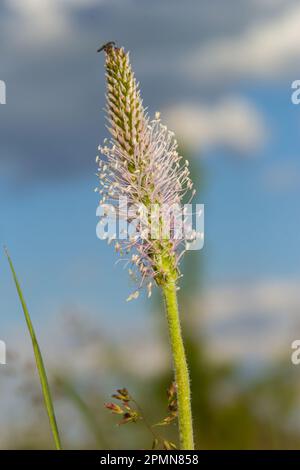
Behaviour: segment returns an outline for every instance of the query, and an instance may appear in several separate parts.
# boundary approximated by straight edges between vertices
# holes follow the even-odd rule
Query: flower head
[[[184,195],[188,192],[194,193],[189,175],[188,163],[178,154],[176,141],[173,133],[162,124],[158,112],[153,120],[150,119],[143,105],[139,88],[129,61],[129,54],[111,42],[104,46],[107,87],[107,102],[106,109],[110,141],[104,140],[104,145],[99,147],[101,157],[97,156],[99,184],[100,206],[110,204],[115,207],[118,217],[130,224],[139,215],[135,234],[124,240],[117,240],[114,248],[130,262],[130,274],[134,277],[140,273],[139,288],[146,282],[149,296],[151,294],[152,279],[159,285],[171,279],[175,282],[179,274],[178,266],[181,256],[185,249],[182,237],[174,237],[176,217],[170,209],[180,204]],[[156,219],[157,234],[153,237],[153,230],[149,231],[149,223],[153,218],[152,208],[156,209]],[[130,211],[122,209],[119,204],[120,198],[125,198]],[[166,227],[170,228],[170,237],[165,237]],[[129,299],[138,297],[138,289]]]

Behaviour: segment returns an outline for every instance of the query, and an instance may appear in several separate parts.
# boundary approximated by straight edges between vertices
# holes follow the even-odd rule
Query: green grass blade
[[[42,391],[44,397],[45,405],[49,419],[50,425],[55,443],[56,450],[62,450],[60,438],[56,421],[54,409],[49,386],[46,372],[43,360],[39,346],[24,297],[13,265],[12,261],[6,248],[5,247],[5,252],[8,260],[15,284],[17,290],[24,314],[26,322],[31,338],[35,357],[36,365],[38,370]]]

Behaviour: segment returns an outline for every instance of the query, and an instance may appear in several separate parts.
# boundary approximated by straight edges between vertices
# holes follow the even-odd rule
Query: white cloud
[[[291,351],[291,341],[300,338],[300,325],[299,316],[300,312],[299,279],[290,280],[284,279],[274,280],[271,279],[250,284],[240,285],[239,284],[216,287],[209,290],[198,302],[202,304],[203,315],[200,320],[202,328],[206,326],[210,338],[209,345],[211,353],[218,358],[226,358],[238,361],[247,361],[264,362],[273,361],[285,354],[288,365]]]
[[[249,310],[258,311],[264,311],[265,315],[284,314],[286,319],[300,310],[300,303],[299,290],[300,280],[272,279],[254,283],[227,285],[211,288],[205,297],[205,303],[208,317],[213,317],[215,321],[232,318],[241,313]]]
[[[22,35],[24,41],[35,41],[42,42],[57,38],[66,33],[69,27],[69,26],[65,12],[65,4],[56,0],[46,0],[42,1],[36,0],[8,0],[7,5],[14,16],[12,17],[10,27],[14,26],[11,31],[16,35],[16,39],[20,39]]]
[[[195,150],[200,149],[206,150],[212,147],[219,146],[227,147],[237,152],[251,152],[256,150],[264,141],[266,134],[266,127],[262,116],[252,103],[239,97],[229,97],[213,105],[205,105],[201,104],[197,105],[188,103],[179,104],[166,109],[163,116],[170,128],[174,130],[180,139],[181,139]]]
[[[297,71],[300,55],[299,41],[300,19],[300,7],[298,3],[278,16],[272,17],[268,20],[258,21],[247,29],[234,36],[215,39],[192,51],[187,59],[183,61],[193,79],[208,79],[214,81],[223,81],[227,79],[243,77],[247,79],[258,78],[269,78],[273,79],[292,71]]]
[[[85,8],[105,2],[107,0],[26,0],[7,0],[6,4],[10,11],[13,15],[10,21],[7,19],[7,30],[15,41],[21,40],[31,44],[35,42],[37,46],[46,42],[60,39],[70,33],[72,29],[71,12],[78,8]]]

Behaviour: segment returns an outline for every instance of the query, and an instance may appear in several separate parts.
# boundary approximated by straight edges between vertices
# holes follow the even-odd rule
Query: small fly
[[[101,46],[97,51],[98,52],[100,52],[104,50],[105,51],[110,48],[114,47],[117,44],[113,41],[109,41],[111,42],[108,42]]]

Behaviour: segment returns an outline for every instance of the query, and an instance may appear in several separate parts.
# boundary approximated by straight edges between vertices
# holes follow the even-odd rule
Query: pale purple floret
[[[171,237],[167,241],[161,235],[154,239],[148,229],[150,209],[157,204],[160,210],[158,221],[159,229],[163,232],[167,217],[168,208],[181,204],[183,198],[189,191],[192,197],[194,193],[189,175],[188,162],[183,160],[177,151],[177,143],[173,134],[161,122],[157,113],[155,119],[150,120],[143,106],[139,90],[129,60],[129,54],[122,49],[110,44],[105,50],[106,57],[107,101],[106,107],[110,140],[105,140],[104,145],[99,147],[100,154],[97,158],[99,182],[100,206],[113,205],[120,220],[125,218],[129,224],[142,206],[149,211],[145,218],[139,217],[138,234],[123,240],[115,240],[115,249],[132,265],[129,271],[136,279],[136,274],[140,273],[139,288],[147,281],[148,294],[151,295],[152,280],[160,283],[168,273],[178,271],[178,264],[185,247],[182,238],[173,237],[175,217],[171,214]],[[134,208],[129,214],[119,208],[119,199],[126,196],[129,207]],[[136,290],[129,298],[137,298],[139,290]]]

